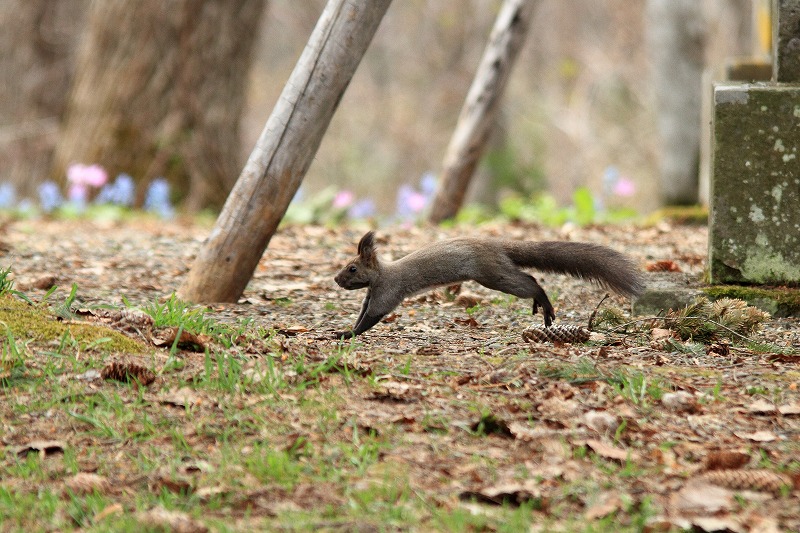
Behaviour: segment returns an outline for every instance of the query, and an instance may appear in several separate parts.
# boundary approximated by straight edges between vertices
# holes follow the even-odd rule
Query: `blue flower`
[[[37,191],[41,208],[44,212],[49,213],[64,204],[64,201],[59,188],[53,181],[46,181],[37,187]]]
[[[146,193],[144,204],[145,210],[157,213],[161,218],[168,219],[173,217],[175,213],[174,208],[170,201],[170,187],[168,182],[163,178],[156,178],[150,185]]]
[[[352,219],[361,219],[374,217],[376,213],[376,207],[374,201],[371,199],[363,199],[355,202],[348,210],[348,217]]]
[[[426,198],[432,198],[436,192],[438,179],[436,175],[432,172],[428,171],[429,172],[425,172],[421,178],[420,187],[423,194]]]
[[[16,199],[16,193],[14,185],[10,183],[5,182],[0,185],[0,208],[6,209],[14,206]]]
[[[107,203],[123,206],[131,206],[135,198],[135,185],[133,179],[130,175],[122,173],[118,176],[113,183],[107,184],[102,188],[95,201],[100,204]]]

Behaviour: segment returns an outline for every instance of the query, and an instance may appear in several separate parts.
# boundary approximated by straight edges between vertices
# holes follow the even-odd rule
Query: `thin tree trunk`
[[[88,26],[76,67],[76,77],[60,141],[56,151],[53,172],[55,178],[63,177],[65,168],[72,162],[99,163],[112,173],[127,172],[143,184],[158,176],[166,177],[177,191],[185,192],[187,208],[222,205],[240,167],[239,125],[252,49],[266,0],[135,0],[95,0],[91,5]]]
[[[437,223],[455,216],[463,203],[465,195],[476,166],[484,152],[499,103],[512,68],[524,41],[535,5],[534,0],[505,0],[498,15],[487,46],[459,116],[458,122],[445,155],[440,182],[429,217],[432,222]]]
[[[699,154],[701,123],[702,77],[706,35],[706,26],[704,20],[703,3],[696,0],[648,0],[646,6],[648,47],[652,63],[653,83],[657,101],[657,122],[661,150],[660,173],[662,202],[669,205],[695,204],[699,197]]]
[[[310,165],[339,102],[389,5],[391,0],[354,1],[350,0],[329,0],[248,161],[225,204],[208,240],[202,248],[179,293],[182,298],[196,302],[235,302],[243,292],[269,242]]]

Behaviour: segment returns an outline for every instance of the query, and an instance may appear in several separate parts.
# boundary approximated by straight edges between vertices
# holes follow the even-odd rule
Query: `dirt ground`
[[[242,377],[265,360],[276,366],[281,385],[266,391],[244,381],[228,390],[198,385],[195,377],[208,369],[209,354],[180,351],[181,365],[173,369],[166,349],[150,345],[141,362],[158,376],[144,394],[129,384],[71,379],[126,354],[112,354],[63,372],[55,384],[47,376],[36,383],[48,392],[65,386],[63,394],[115,394],[141,411],[132,419],[109,415],[109,426],[142,435],[140,415],[172,427],[169,439],[155,430],[150,437],[98,436],[95,427],[73,414],[83,399],[37,405],[35,385],[6,386],[1,438],[6,449],[1,483],[16,498],[35,490],[33,480],[19,473],[20,450],[33,441],[56,440],[74,451],[75,463],[57,463],[44,478],[58,495],[80,473],[92,473],[110,481],[98,489],[104,499],[75,518],[66,504],[41,523],[44,529],[102,528],[103,520],[168,522],[151,516],[167,492],[185,498],[169,505],[197,530],[265,528],[343,530],[515,530],[599,530],[800,531],[800,319],[771,319],[751,338],[755,343],[717,346],[660,342],[649,333],[611,334],[587,344],[528,344],[520,332],[542,318],[530,316],[530,304],[466,282],[460,291],[469,309],[435,291],[408,300],[384,321],[351,343],[331,340],[331,332],[353,326],[364,291],[342,291],[332,278],[353,254],[364,228],[286,227],[274,237],[239,304],[213,304],[207,316],[231,325],[245,321],[272,333],[268,339],[230,350],[240,359]],[[180,284],[210,228],[185,222],[16,221],[5,226],[1,239],[3,266],[11,266],[18,290],[39,302],[51,276],[59,288],[50,301],[63,301],[73,282],[79,287],[74,307],[142,305],[168,297]],[[428,241],[465,234],[536,240],[581,240],[608,245],[631,255],[643,267],[662,260],[699,279],[707,256],[707,229],[663,223],[652,227],[610,226],[548,228],[500,223],[473,228],[378,228],[379,254],[395,259]],[[586,282],[561,276],[535,275],[556,306],[557,324],[585,325],[606,292]],[[249,458],[264,446],[291,451],[289,480],[261,471]],[[44,367],[45,354],[33,343],[28,375]],[[10,530],[31,525],[22,517],[9,517]],[[613,296],[602,305],[629,308],[627,300]],[[131,457],[148,457],[147,468]],[[218,362],[221,348],[211,349]]]

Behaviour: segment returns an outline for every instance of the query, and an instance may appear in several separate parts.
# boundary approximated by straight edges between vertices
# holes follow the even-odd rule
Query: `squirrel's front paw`
[[[335,340],[345,340],[349,339],[353,337],[353,333],[350,329],[346,331],[337,331],[332,334],[332,338]]]

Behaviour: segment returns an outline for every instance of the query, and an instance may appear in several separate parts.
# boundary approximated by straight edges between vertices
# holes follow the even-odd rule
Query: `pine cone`
[[[549,327],[545,327],[541,325],[535,325],[529,327],[523,331],[522,335],[523,339],[529,342],[547,342],[574,343],[584,343],[588,341],[590,337],[590,332],[586,329],[580,326],[568,325],[554,325]]]
[[[783,486],[793,487],[793,481],[790,476],[763,469],[749,470],[738,470],[724,469],[705,472],[700,478],[712,484],[736,490],[744,490],[763,491],[775,493],[780,492]]]
[[[128,382],[135,381],[142,385],[148,385],[155,381],[156,376],[153,372],[146,368],[135,364],[129,363],[112,362],[108,364],[101,370],[100,374],[103,379],[109,379],[127,383]]]

